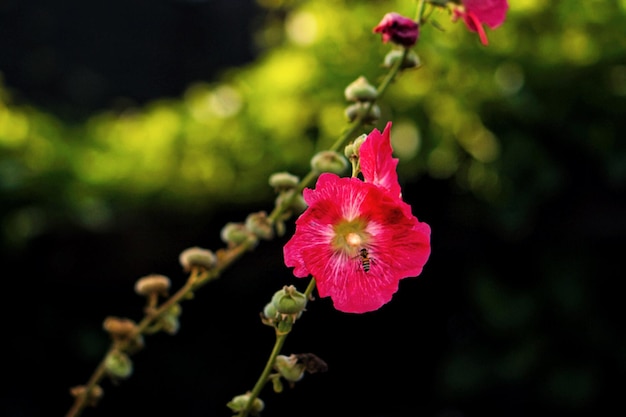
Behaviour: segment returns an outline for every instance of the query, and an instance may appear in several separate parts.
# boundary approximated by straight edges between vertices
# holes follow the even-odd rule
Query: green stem
[[[242,244],[236,247],[226,250],[219,263],[214,269],[200,273],[194,270],[183,287],[149,314],[146,314],[142,320],[138,324],[134,335],[129,336],[128,340],[133,341],[139,336],[146,333],[146,330],[156,323],[160,317],[164,315],[174,304],[179,303],[189,298],[190,294],[210,281],[219,277],[224,270],[231,265],[252,247],[253,243],[250,241]],[[95,386],[101,382],[103,378],[107,375],[105,366],[107,357],[115,350],[125,351],[129,346],[129,342],[122,344],[112,344],[107,353],[92,374],[85,386],[83,393],[77,395],[73,404],[65,417],[79,417],[86,406]]]
[[[425,2],[425,0],[419,0],[417,7],[415,21],[419,24],[423,23],[421,22],[424,10]]]
[[[287,337],[288,333],[282,333],[276,332],[276,339],[274,347],[269,357],[264,369],[251,392],[246,408],[239,413],[237,417],[247,417],[247,416],[254,401],[259,396],[262,389],[268,381],[275,362],[276,358],[280,353]],[[316,284],[315,278],[311,278],[304,294],[307,299],[310,299]]]
[[[280,353],[287,337],[288,333],[280,333],[276,332],[276,340],[274,346],[263,371],[256,383],[250,394],[247,406],[237,415],[240,417],[245,417],[248,415],[254,400],[259,396],[262,389],[267,382],[274,365],[276,358]]]

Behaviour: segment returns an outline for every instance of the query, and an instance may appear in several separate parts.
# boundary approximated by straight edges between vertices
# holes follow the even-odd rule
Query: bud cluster
[[[346,87],[344,91],[344,95],[347,101],[354,102],[345,109],[345,115],[350,123],[358,119],[363,121],[366,124],[373,124],[381,117],[381,111],[379,106],[375,103],[378,93],[375,87],[369,83],[365,76],[360,76]]]
[[[295,286],[291,285],[284,287],[273,295],[271,301],[265,306],[261,315],[262,322],[267,325],[275,327],[277,333],[284,334],[289,332],[295,322],[302,314],[305,309],[307,303],[307,299],[306,295],[296,290]]]
[[[228,408],[229,408],[233,411],[241,414],[247,410],[249,411],[250,415],[254,416],[258,416],[265,406],[264,402],[259,398],[257,397],[253,399],[248,410],[248,404],[251,399],[251,394],[252,393],[248,392],[245,394],[234,396],[231,401],[227,403]]]
[[[277,194],[275,201],[275,207],[280,209],[281,213],[275,221],[275,228],[278,236],[283,236],[286,231],[285,221],[292,216],[301,214],[308,206],[305,202],[299,189],[300,179],[299,177],[287,172],[278,172],[271,175],[269,179],[269,184]]]
[[[301,353],[303,354],[278,355],[274,362],[273,367],[276,372],[272,377],[273,388],[275,392],[282,392],[282,383],[279,378],[284,378],[292,389],[296,382],[300,380],[304,377],[305,372],[312,374],[319,372],[323,372],[327,371],[327,364],[313,353]]]

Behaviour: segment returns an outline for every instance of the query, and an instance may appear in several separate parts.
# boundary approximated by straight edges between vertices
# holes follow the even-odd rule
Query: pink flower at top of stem
[[[477,32],[483,45],[487,45],[488,41],[483,24],[487,25],[490,29],[494,29],[498,27],[504,22],[509,6],[507,0],[461,0],[461,5],[453,7],[453,21],[462,18],[470,31]]]

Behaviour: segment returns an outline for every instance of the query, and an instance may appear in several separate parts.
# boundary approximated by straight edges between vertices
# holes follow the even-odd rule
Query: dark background
[[[624,64],[624,54],[608,57],[589,67],[541,69],[541,77],[527,79],[529,94],[513,105],[482,108],[485,123],[505,138],[498,168],[514,180],[513,193],[496,203],[481,200],[451,180],[423,176],[403,182],[405,199],[415,207],[415,215],[432,226],[432,255],[420,278],[403,280],[393,301],[373,314],[341,315],[326,298],[313,302],[288,339],[284,353],[314,352],[328,363],[329,372],[308,376],[280,395],[264,389],[265,416],[314,416],[325,414],[369,416],[599,416],[612,405],[620,412],[626,362],[621,284],[626,231],[625,208],[624,97],[607,97],[595,89],[606,65]],[[200,214],[149,205],[115,209],[109,228],[96,231],[61,221],[17,248],[4,242],[2,300],[4,361],[0,416],[62,416],[72,403],[68,388],[85,383],[109,344],[101,324],[108,315],[140,318],[143,302],[132,290],[136,278],[155,272],[169,276],[177,288],[185,279],[176,258],[189,246],[220,247],[219,230],[228,221],[242,221],[249,212],[269,208],[269,204],[219,206]],[[93,112],[116,106],[140,105],[156,98],[177,96],[193,81],[213,79],[225,67],[243,64],[256,58],[250,37],[263,13],[252,1],[82,2],[29,1],[4,1],[0,6],[0,66],[6,87],[19,102],[47,109],[70,123],[78,123]],[[162,334],[146,337],[146,349],[133,357],[135,375],[117,385],[104,381],[105,396],[98,408],[85,410],[84,416],[176,415],[181,416],[230,415],[225,405],[232,397],[252,388],[274,341],[273,330],[262,325],[257,315],[278,287],[291,282],[304,288],[283,265],[281,254],[288,235],[262,244],[183,306],[180,331],[175,337]],[[615,140],[603,148],[588,145],[587,125],[605,126]],[[17,200],[5,191],[1,202],[8,208]],[[520,139],[525,134],[535,138],[530,143]]]

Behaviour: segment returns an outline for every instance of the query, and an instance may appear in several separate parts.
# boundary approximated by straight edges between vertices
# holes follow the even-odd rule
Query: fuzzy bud
[[[246,393],[246,394],[235,396],[227,405],[231,410],[235,412],[240,413],[245,410],[251,397],[251,393]],[[261,399],[257,397],[252,402],[250,410],[250,414],[254,416],[258,415],[264,408],[264,403]]]
[[[244,243],[252,238],[257,239],[248,229],[243,223],[239,223],[229,222],[222,228],[220,234],[222,241],[226,243],[230,246],[236,246]]]
[[[135,292],[140,295],[147,296],[155,293],[163,296],[167,296],[171,283],[169,278],[163,275],[155,274],[151,274],[143,277],[138,280],[135,285]]]
[[[308,206],[305,201],[301,193],[297,193],[295,196],[293,195],[295,191],[291,190],[279,194],[276,199],[275,204],[278,207],[282,206],[284,201],[289,201],[288,209],[291,209],[294,214],[300,214],[305,211]]]
[[[366,102],[375,101],[378,94],[376,88],[368,82],[368,80],[363,76],[361,76],[347,86],[344,91],[344,94],[347,101],[355,101]]]
[[[299,381],[304,376],[305,368],[303,364],[299,363],[298,358],[293,354],[289,356],[281,355],[277,356],[274,363],[274,369],[279,372],[280,375],[288,381],[293,383]]]
[[[412,50],[409,50],[401,65],[400,64],[400,69],[407,69],[416,68],[420,66],[421,64],[419,56]],[[398,60],[403,59],[404,51],[396,49],[393,49],[387,53],[385,57],[383,67],[390,68],[395,65]]]
[[[92,388],[87,394],[87,397],[85,401],[87,405],[93,407],[97,406],[97,405],[104,394],[104,392],[101,386],[96,384]],[[82,385],[80,386],[75,386],[70,389],[70,393],[73,397],[77,398],[77,397],[85,395],[86,391],[86,387]]]
[[[277,192],[286,191],[296,188],[299,183],[300,178],[287,172],[279,172],[271,175],[269,179],[269,185],[274,188]]]
[[[291,286],[285,286],[273,295],[271,302],[278,313],[290,315],[296,315],[300,313],[305,309],[307,302],[306,296],[302,293],[298,292],[292,284]]]
[[[266,305],[263,310],[263,317],[271,321],[271,320],[275,319],[278,315],[279,314],[275,307],[273,303],[269,302],[271,303],[266,304]]]
[[[182,312],[182,308],[180,304],[176,303],[171,306],[163,315],[160,319],[160,323],[164,332],[173,335],[177,333],[180,327],[179,317]]]
[[[259,212],[250,214],[246,219],[245,224],[247,229],[251,232],[256,236],[262,239],[269,240],[274,237],[274,233],[273,228],[269,220],[265,211],[261,211]]]
[[[179,261],[185,272],[190,272],[194,268],[209,270],[213,268],[217,263],[217,257],[212,251],[198,247],[192,247],[183,251],[179,256]]]
[[[348,167],[348,163],[342,155],[337,152],[328,150],[319,152],[311,158],[311,167],[314,171],[319,173],[326,172],[334,173],[339,175],[345,172]]]
[[[132,361],[130,360],[129,356],[124,353],[120,352],[112,352],[106,357],[105,362],[105,369],[109,375],[115,378],[125,379],[131,376],[133,369]]]
[[[135,331],[137,327],[134,321],[127,319],[110,316],[104,320],[103,326],[104,330],[108,332],[115,339],[125,339],[132,335]]]
[[[358,118],[362,119],[364,123],[371,124],[375,123],[381,116],[381,112],[380,108],[377,104],[373,104],[368,110],[370,104],[363,102],[356,102],[345,109],[345,114],[349,122],[353,122]]]
[[[344,152],[345,156],[349,159],[358,158],[359,152],[361,146],[367,138],[367,134],[362,134],[352,142],[345,147]]]

